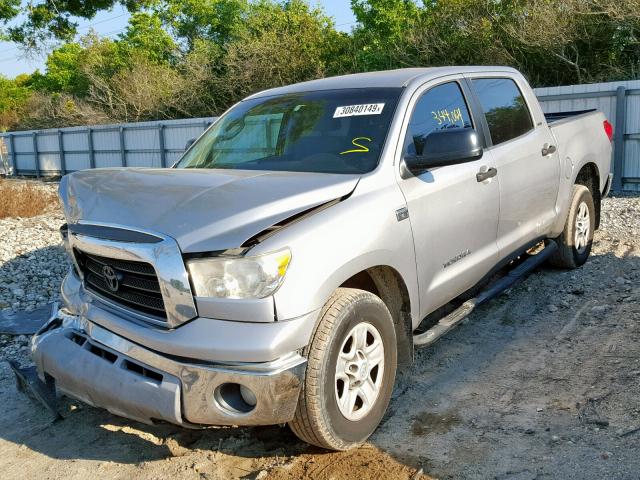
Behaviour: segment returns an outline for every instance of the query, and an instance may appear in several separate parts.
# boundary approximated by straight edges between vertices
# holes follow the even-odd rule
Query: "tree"
[[[83,46],[78,43],[67,43],[56,49],[48,55],[46,62],[46,74],[35,73],[33,77],[32,84],[35,89],[52,93],[57,92],[83,96],[87,92],[88,84],[87,80],[82,71],[82,58],[86,52]]]
[[[61,93],[48,94],[36,91],[29,98],[24,108],[24,112],[17,125],[19,129],[38,129],[82,125],[92,125],[106,123],[111,120],[102,110],[94,107],[83,100],[67,94]]]
[[[0,24],[5,24],[19,14],[21,1],[19,0],[0,0]],[[0,33],[2,33],[1,29]]]
[[[373,34],[366,28],[373,23],[365,14],[362,25],[355,31],[354,42],[360,42],[358,69],[467,64],[503,64],[518,68],[526,74],[534,85],[553,85],[601,81],[637,77],[640,60],[639,34],[640,0],[571,0],[555,1],[533,0],[434,0],[425,3],[416,14],[406,16],[406,25],[395,35],[389,35],[393,40],[382,43],[368,40]],[[387,24],[393,25],[394,11],[402,13],[403,4],[402,0],[358,0],[367,4],[395,5],[392,11],[383,10],[380,14]]]
[[[28,76],[20,76],[12,80],[0,75],[0,131],[5,131],[14,127],[17,123],[23,112],[25,106],[31,94],[31,90],[26,84],[28,80]]]
[[[121,35],[118,44],[125,49],[143,55],[148,59],[157,63],[173,63],[176,59],[176,55],[178,52],[178,46],[169,33],[163,28],[161,20],[158,16],[143,12],[133,13],[130,19],[125,33]]]
[[[158,64],[150,60],[145,56],[141,56],[134,59],[130,66],[121,70],[112,77],[106,78],[94,74],[90,71],[86,72],[90,83],[89,92],[86,98],[86,102],[102,110],[112,120],[122,122],[132,122],[173,117],[176,95],[180,90],[182,82],[179,73],[167,65]]]
[[[410,29],[414,26],[420,17],[422,12],[413,0],[351,0],[352,9],[358,23],[353,33],[353,41],[359,70],[376,70],[394,68],[399,66],[394,52],[404,44]]]
[[[97,122],[217,115],[245,96],[259,90],[329,75],[404,67],[462,64],[502,64],[517,67],[537,86],[636,78],[640,73],[640,0],[424,0],[421,4],[416,0],[351,0],[357,24],[350,34],[336,31],[332,21],[321,8],[311,7],[306,0],[89,0],[32,0],[24,22],[9,32],[26,32],[25,42],[71,33],[73,15],[89,17],[98,11],[120,3],[133,12],[127,30],[114,40],[91,33],[78,41],[63,43],[48,56],[45,71],[19,80],[3,79],[0,112],[5,125],[36,126],[57,126]],[[0,0],[0,25],[20,9],[18,0]]]
[[[237,37],[237,33],[243,28],[244,18],[249,8],[249,0],[165,0],[154,3],[152,9],[177,38],[185,42],[188,50],[192,48],[195,42],[199,40],[212,41],[221,47],[231,40]]]
[[[74,18],[92,19],[99,11],[112,9],[115,5],[119,4],[125,7],[131,12],[135,12],[156,2],[158,0],[91,0],[87,1],[69,0],[34,0],[24,4],[19,0],[0,0],[0,22],[6,24],[9,20],[24,18],[21,22],[14,26],[9,27],[3,35],[7,38],[21,44],[28,48],[36,48],[40,46],[50,38],[69,41],[73,39],[77,32],[78,25]]]
[[[322,77],[326,72],[330,53],[335,43],[341,38],[335,31],[331,19],[327,17],[321,9],[309,7],[307,3],[301,0],[291,0],[283,4],[263,0],[252,5],[245,20],[243,29],[235,40],[229,42],[226,46],[226,53],[223,58],[224,70],[220,76],[219,89],[228,97],[227,106],[249,94],[259,90]]]

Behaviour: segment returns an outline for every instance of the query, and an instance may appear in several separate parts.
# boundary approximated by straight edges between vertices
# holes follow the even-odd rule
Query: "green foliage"
[[[30,89],[25,84],[24,75],[12,80],[0,75],[0,110],[4,110],[19,109],[24,103],[30,95]]]
[[[206,39],[222,46],[237,36],[238,32],[242,30],[244,24],[243,19],[249,8],[249,0],[166,0],[156,2],[152,8],[165,25],[169,27],[176,37],[182,39],[191,47],[198,39]]]
[[[254,91],[321,77],[326,72],[327,54],[331,49],[331,44],[337,40],[337,35],[329,18],[319,8],[312,8],[302,0],[291,0],[282,5],[266,0],[262,0],[252,5],[247,13],[243,29],[237,33],[237,37],[226,45],[226,54],[223,60],[225,70],[222,76],[231,101],[236,101]]]
[[[129,24],[125,33],[120,38],[119,44],[122,48],[127,49],[131,52],[142,52],[146,58],[157,63],[168,63],[173,61],[178,50],[177,44],[168,32],[164,29],[160,18],[149,13],[138,12],[133,14],[130,19]]]
[[[24,18],[23,22],[8,28],[8,37],[12,40],[31,48],[38,48],[51,38],[70,41],[76,34],[78,25],[74,18],[92,19],[99,11],[108,10],[119,4],[125,6],[129,11],[134,12],[155,2],[155,0],[91,0],[87,1],[69,0],[35,0],[24,3],[21,8],[16,8],[21,2],[14,0],[0,0],[0,21],[6,21],[16,18],[20,13]],[[8,8],[2,7],[6,4]]]
[[[6,33],[27,47],[35,47],[52,38],[69,39],[75,37],[75,18],[91,18],[99,11],[123,4],[132,13],[127,30],[114,40],[90,34],[75,42],[63,43],[48,56],[45,72],[1,82],[0,119],[10,118],[23,127],[40,127],[104,122],[217,115],[245,96],[259,90],[330,75],[395,68],[464,64],[505,64],[523,70],[534,86],[567,84],[637,78],[640,74],[640,0],[422,0],[350,0],[357,23],[350,33],[337,32],[331,18],[311,0],[68,0],[34,0],[29,4],[13,0],[0,0],[0,25],[22,12],[23,23],[13,23]]]
[[[53,51],[48,57],[46,61],[46,74],[40,74],[34,75],[33,85],[36,90],[41,90],[49,92],[62,92],[79,95],[85,94],[88,88],[86,77],[82,74],[81,67],[81,59],[85,53],[83,47],[78,43],[68,43]]]
[[[419,18],[422,12],[413,0],[351,0],[352,10],[359,24],[352,35],[358,64],[365,70],[377,70],[395,68],[399,66],[394,54],[395,50],[403,44],[409,30]]]
[[[20,11],[21,0],[0,0],[0,25],[4,24],[18,15]],[[4,36],[2,30],[0,30],[0,39],[3,39]]]
[[[27,85],[28,77],[20,76],[12,80],[6,78],[0,74],[0,131],[5,131],[13,127],[22,113],[24,107],[31,94],[31,90]]]

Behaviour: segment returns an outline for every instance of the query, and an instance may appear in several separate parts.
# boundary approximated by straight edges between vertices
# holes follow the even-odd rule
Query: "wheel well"
[[[391,313],[395,326],[398,348],[398,367],[403,368],[409,366],[413,361],[413,350],[411,312],[410,300],[407,287],[399,273],[390,266],[376,266],[357,273],[344,282],[340,287],[355,288],[367,291],[380,297]]]
[[[589,189],[592,195],[596,212],[595,229],[599,228],[600,223],[601,201],[600,182],[600,178],[597,166],[593,163],[586,163],[581,169],[576,177],[575,184],[584,185]]]

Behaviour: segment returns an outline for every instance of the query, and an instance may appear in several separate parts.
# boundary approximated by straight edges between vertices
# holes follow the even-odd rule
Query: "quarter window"
[[[469,112],[462,92],[456,81],[436,86],[427,91],[417,102],[410,120],[405,141],[405,153],[415,155],[421,155],[425,139],[432,131],[457,128],[471,128],[472,124]]]
[[[476,92],[487,121],[491,137],[494,145],[502,143],[524,134],[533,129],[533,124],[529,109],[517,85],[513,80],[504,78],[473,79],[473,85]]]

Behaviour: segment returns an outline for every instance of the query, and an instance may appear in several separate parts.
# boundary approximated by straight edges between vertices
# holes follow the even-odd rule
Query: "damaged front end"
[[[35,334],[32,340],[32,353],[36,371],[13,366],[20,388],[27,389],[52,412],[59,416],[57,397],[66,396],[109,411],[114,414],[149,424],[164,421],[187,427],[198,427],[208,425],[262,425],[287,422],[292,419],[297,403],[305,359],[295,352],[270,362],[227,365],[188,361],[163,355],[133,343],[93,323],[81,315],[72,315],[63,308]]]

